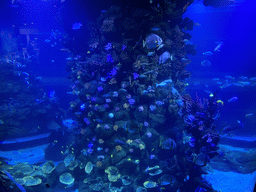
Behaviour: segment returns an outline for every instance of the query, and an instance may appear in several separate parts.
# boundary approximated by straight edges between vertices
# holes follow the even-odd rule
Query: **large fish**
[[[199,166],[204,166],[208,163],[206,162],[209,162],[209,156],[206,154],[201,152],[200,154],[199,152],[199,154],[195,156],[194,161],[195,164]]]
[[[161,45],[163,41],[158,35],[154,34],[149,34],[146,38],[144,42],[143,40],[143,47],[147,46],[148,50],[149,49],[155,48]]]

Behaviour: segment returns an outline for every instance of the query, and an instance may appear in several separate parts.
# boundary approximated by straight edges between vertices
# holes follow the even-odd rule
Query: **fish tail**
[[[143,42],[143,46],[144,48],[146,44],[144,40],[142,40]]]

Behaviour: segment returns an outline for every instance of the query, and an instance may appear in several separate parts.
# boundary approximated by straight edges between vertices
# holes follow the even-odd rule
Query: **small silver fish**
[[[21,73],[27,76],[28,76],[30,75],[26,72],[23,72]]]
[[[237,97],[233,97],[227,101],[229,102],[227,103],[233,102],[239,99]]]
[[[123,141],[119,139],[115,139],[114,142],[118,144],[126,145],[128,144]]]
[[[203,55],[210,56],[214,55],[213,54],[212,52],[208,51],[207,52],[203,52]]]
[[[228,79],[234,79],[236,78],[228,75],[226,75],[225,78]]]
[[[142,74],[138,76],[140,77],[139,78],[143,79],[146,78],[147,78],[147,76]]]
[[[222,88],[220,89],[226,88],[232,85],[233,84],[228,83],[226,84],[225,84],[219,87]]]
[[[158,86],[162,87],[166,86],[168,82],[169,83],[172,83],[172,80],[170,79],[166,79],[168,80],[165,80],[162,82],[158,84],[156,82],[156,87],[160,87]]]
[[[172,79],[166,79],[168,80],[164,80],[163,82],[168,83],[172,83]]]
[[[250,114],[246,114],[245,117],[248,117],[253,115],[253,113],[248,113]]]
[[[82,28],[80,27],[83,26],[80,22],[78,23],[73,24],[72,29],[75,30]]]
[[[201,65],[205,67],[210,67],[212,65],[210,61],[209,60],[205,60],[201,62]]]
[[[239,79],[246,80],[249,78],[245,76],[241,76],[240,78],[239,76]]]
[[[148,52],[147,56],[153,56],[154,52]]]
[[[167,85],[167,83],[166,82],[162,82],[158,84],[156,82],[156,87],[163,87]]]
[[[162,44],[158,46],[157,50],[161,49],[164,45],[165,44]]]
[[[152,27],[151,30],[156,31],[160,30],[160,27],[154,26],[156,27]]]
[[[240,83],[233,83],[233,85],[240,87],[244,87],[244,85]]]
[[[215,48],[214,50],[215,52],[218,51],[219,52],[223,44],[223,42],[220,42]]]
[[[99,79],[103,82],[107,81],[106,80],[106,77],[102,77]]]
[[[237,82],[243,85],[250,85],[251,83],[247,81],[241,81]]]

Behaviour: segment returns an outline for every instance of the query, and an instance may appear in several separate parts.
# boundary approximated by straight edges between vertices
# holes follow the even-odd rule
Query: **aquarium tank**
[[[254,192],[256,177],[256,56],[255,52],[256,38],[256,2],[251,0],[60,0],[1,0],[0,5],[0,176],[0,192],[7,192],[232,192]]]

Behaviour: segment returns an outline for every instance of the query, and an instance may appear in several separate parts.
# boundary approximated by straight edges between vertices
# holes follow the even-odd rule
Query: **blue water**
[[[99,187],[99,191],[119,190],[124,191],[136,191],[140,187],[148,188],[147,191],[175,191],[179,192],[210,191],[252,191],[255,182],[256,116],[256,80],[249,80],[256,76],[255,34],[256,30],[255,21],[256,11],[251,1],[237,0],[235,5],[217,8],[204,6],[202,0],[196,1],[188,7],[182,18],[188,18],[194,21],[193,30],[188,30],[181,27],[182,32],[188,33],[192,36],[187,43],[195,47],[197,54],[193,55],[186,54],[185,58],[192,61],[184,69],[192,74],[189,78],[177,80],[186,86],[183,90],[176,86],[177,93],[172,92],[176,77],[170,75],[160,79],[149,81],[142,79],[135,81],[134,73],[141,75],[150,64],[138,69],[133,67],[138,55],[146,55],[150,51],[154,52],[151,62],[167,50],[171,52],[170,62],[174,65],[176,54],[165,42],[163,47],[149,50],[143,44],[149,34],[155,33],[161,36],[160,32],[149,31],[154,18],[157,26],[163,26],[155,16],[160,12],[154,13],[147,24],[137,20],[134,7],[140,8],[136,14],[142,14],[139,18],[148,18],[149,13],[145,10],[160,10],[164,1],[133,1],[129,3],[122,1],[87,2],[66,0],[59,1],[55,0],[23,0],[10,2],[6,0],[0,6],[0,34],[0,75],[1,98],[0,105],[0,153],[2,174],[10,178],[3,177],[6,191],[11,187],[16,191],[93,191],[92,188]],[[181,110],[185,103],[179,106],[173,107],[185,94],[189,94],[194,101],[205,98],[211,101],[211,95],[218,91],[215,101],[223,104],[213,123],[216,127],[205,133],[196,125],[196,129],[188,128],[191,124],[184,122]],[[52,172],[39,176],[34,173],[18,175],[16,171],[25,171],[17,166],[30,166],[36,169],[43,169],[45,163],[52,160],[55,168]],[[115,27],[121,31],[110,33],[104,32],[103,24],[111,21],[104,20],[111,14],[116,15],[120,10],[112,8],[110,12],[106,11],[112,5],[126,7],[114,22]],[[160,94],[157,89],[147,86],[162,82],[168,78],[173,80]],[[110,166],[118,167],[117,179],[111,182],[105,170]],[[59,181],[62,174],[67,172],[76,180],[70,185]],[[32,174],[41,180],[39,184],[30,187],[25,177]],[[160,185],[163,174],[171,174],[176,181],[163,181],[174,184],[164,186]],[[145,83],[145,87],[141,88],[145,95],[149,93],[156,94],[153,100],[149,97],[143,97],[134,89]],[[215,144],[215,134],[224,127],[235,128],[226,134],[220,134]],[[202,168],[195,163],[203,160],[204,168],[207,163],[215,171],[201,172]],[[173,142],[173,149],[166,150],[161,144],[170,137]],[[94,64],[90,66],[87,61],[95,56],[102,65]],[[67,162],[67,157],[73,157],[73,163],[78,165],[73,170]],[[93,165],[91,174],[84,171],[85,166],[90,161]],[[128,176],[134,182],[126,186],[122,176]],[[106,50],[104,46],[111,42],[120,42],[110,49]],[[199,153],[207,153],[209,159],[197,159]],[[172,22],[168,16],[164,21],[172,29]],[[212,66],[201,66],[203,60],[208,60]],[[104,58],[108,55],[112,57],[112,61],[104,63]],[[63,125],[64,120],[71,120],[72,126]],[[157,110],[150,111],[149,105],[157,105]],[[72,29],[74,23],[81,23],[80,28]],[[152,170],[160,170],[160,174],[150,175]],[[22,29],[30,33],[29,38],[19,30]],[[157,64],[157,74],[161,74],[161,65]],[[196,149],[193,145],[192,138],[199,143]],[[94,40],[98,43],[95,47],[89,47]],[[222,42],[219,52],[213,50]],[[192,136],[191,140],[185,142],[185,136]],[[187,1],[176,5],[178,10]],[[228,102],[232,97],[238,97],[234,102]],[[97,23],[92,30],[90,21]],[[128,102],[130,98],[136,100],[135,104]],[[209,51],[213,54],[208,56],[202,53]],[[155,101],[161,101],[164,106],[159,106]],[[222,182],[227,178],[235,182]],[[210,148],[211,152],[205,150],[204,145]],[[117,75],[111,75],[111,71],[117,71]],[[167,33],[166,29],[160,27],[163,33]],[[124,124],[127,129],[118,129]],[[207,141],[203,141],[205,137],[209,137]],[[114,119],[109,113],[115,114]],[[128,55],[121,55],[127,51]],[[220,87],[229,84],[226,88]],[[144,31],[140,33],[137,28]],[[240,186],[235,189],[235,184]]]

